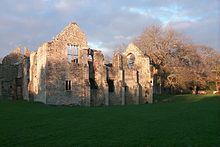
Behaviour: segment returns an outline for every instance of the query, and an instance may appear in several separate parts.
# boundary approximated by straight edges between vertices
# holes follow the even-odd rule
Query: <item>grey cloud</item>
[[[191,37],[194,43],[199,44],[201,44],[209,46],[219,51],[220,53],[220,41],[219,43],[220,37],[220,26],[219,28],[220,20],[216,18],[218,17],[212,17],[214,18],[207,19],[205,18],[198,21],[193,21],[171,22],[171,26],[172,26],[177,30],[182,33]]]
[[[0,43],[0,56],[7,54],[17,45],[21,44],[26,46],[33,50],[40,46],[43,42],[51,40],[53,36],[57,34],[71,21],[76,21],[86,34],[90,43],[98,43],[100,47],[105,49],[105,52],[111,52],[117,44],[126,43],[132,40],[132,39],[143,31],[144,27],[153,24],[162,24],[162,23],[159,17],[165,16],[169,18],[170,12],[161,9],[160,7],[169,8],[176,5],[179,6],[180,10],[179,14],[180,18],[186,16],[197,18],[198,17],[200,19],[193,22],[189,21],[171,21],[170,23],[178,30],[191,36],[195,43],[203,43],[220,50],[219,39],[219,19],[220,15],[219,8],[220,5],[218,0],[214,0],[211,2],[195,0],[196,1],[186,0],[182,1],[168,0],[156,0],[158,1],[140,0],[137,1],[123,0],[118,1],[114,0],[107,0],[103,1],[99,0],[34,0],[31,1],[27,0],[9,0],[2,0],[0,7],[0,34],[1,38]],[[144,10],[149,13],[146,15],[136,13],[129,11],[129,8],[135,8]]]

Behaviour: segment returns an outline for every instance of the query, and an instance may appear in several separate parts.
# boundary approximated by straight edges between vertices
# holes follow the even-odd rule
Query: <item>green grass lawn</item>
[[[220,97],[211,95],[207,96],[180,95],[174,96],[167,96],[157,96],[157,103],[153,104],[121,106],[99,107],[93,107],[89,108],[83,107],[77,107],[51,106],[35,103],[30,103],[23,101],[0,101],[0,146],[72,146],[147,146],[151,147],[158,146],[199,146],[216,147],[220,146]]]

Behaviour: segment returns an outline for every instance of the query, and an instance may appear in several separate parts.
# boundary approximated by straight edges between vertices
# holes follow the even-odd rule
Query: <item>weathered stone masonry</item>
[[[17,99],[21,99],[23,98],[24,90],[28,89],[27,88],[27,83],[24,83],[23,84],[25,77],[27,81],[29,76],[28,75],[24,75],[23,70],[26,69],[26,65],[24,62],[24,61],[28,61],[29,57],[29,52],[27,48],[24,53],[25,54],[21,54],[20,48],[16,48],[13,52],[3,58],[2,64],[0,64],[0,98],[3,99],[7,98],[10,99],[14,100]]]
[[[104,56],[100,51],[88,48],[86,36],[80,29],[76,23],[70,23],[66,28],[51,41],[43,44],[36,52],[32,52],[29,56],[22,58],[22,91],[23,99],[31,101],[38,101],[46,104],[59,105],[81,105],[88,106],[111,105],[138,104],[147,102],[152,104],[152,79],[150,69],[149,58],[140,51],[137,47],[132,44],[130,44],[125,52],[121,54],[114,54],[112,64],[105,65]],[[3,72],[0,72],[1,76]]]
[[[113,58],[113,64],[112,68],[109,73],[112,75],[109,77],[108,81],[111,81],[115,89],[111,95],[111,103],[114,104],[116,103],[124,105],[125,104],[130,104],[151,103],[153,102],[152,89],[152,77],[151,75],[149,57],[143,54],[143,52],[134,45],[130,44],[124,53],[120,54],[119,53],[114,55]]]

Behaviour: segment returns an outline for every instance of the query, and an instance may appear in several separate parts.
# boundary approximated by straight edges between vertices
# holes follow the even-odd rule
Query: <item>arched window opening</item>
[[[134,68],[135,58],[134,54],[129,54],[127,57],[127,61],[128,67],[129,69],[133,69]]]

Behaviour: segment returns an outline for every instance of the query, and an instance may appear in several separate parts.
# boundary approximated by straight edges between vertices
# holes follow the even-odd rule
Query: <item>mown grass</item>
[[[159,95],[161,96],[157,96],[157,103],[153,104],[141,105],[117,106],[103,107],[93,107],[89,108],[83,107],[78,107],[50,106],[34,103],[30,103],[23,101],[0,101],[0,145],[5,146],[78,146],[153,146],[211,146],[215,147],[220,146],[220,97],[211,95],[207,96],[179,95],[175,96]]]

